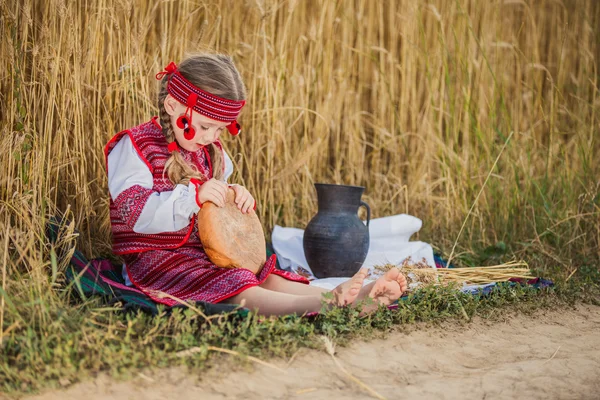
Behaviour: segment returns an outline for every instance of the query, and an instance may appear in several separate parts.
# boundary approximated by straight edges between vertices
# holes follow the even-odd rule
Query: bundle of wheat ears
[[[419,262],[415,262],[409,257],[400,265],[387,264],[374,267],[374,274],[382,274],[394,267],[398,267],[407,278],[410,290],[419,286],[436,285],[452,283],[467,284],[484,284],[507,281],[512,278],[534,279],[534,278],[525,262],[509,262],[501,265],[477,267],[457,268],[433,268],[428,265],[425,259]]]

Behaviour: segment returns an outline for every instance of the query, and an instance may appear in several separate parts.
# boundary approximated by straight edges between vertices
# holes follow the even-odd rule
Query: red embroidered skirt
[[[126,269],[130,279],[133,284],[156,302],[172,306],[181,303],[171,298],[163,297],[157,292],[162,292],[182,300],[189,300],[216,303],[236,295],[248,288],[262,284],[271,273],[289,280],[308,284],[308,280],[301,276],[290,272],[277,269],[275,255],[271,256],[267,261],[258,276],[246,269],[230,269],[217,267],[210,261],[200,244],[193,246],[185,246],[172,250],[154,250],[125,256]]]

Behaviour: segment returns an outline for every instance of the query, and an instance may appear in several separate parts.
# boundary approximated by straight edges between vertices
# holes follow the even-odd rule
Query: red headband
[[[238,135],[241,131],[241,127],[236,120],[242,108],[246,104],[245,100],[239,101],[222,98],[201,89],[195,86],[181,75],[174,62],[170,62],[165,68],[165,70],[156,74],[156,79],[160,80],[166,75],[170,75],[167,87],[167,92],[184,105],[209,118],[216,120],[231,123],[226,127],[233,136]]]

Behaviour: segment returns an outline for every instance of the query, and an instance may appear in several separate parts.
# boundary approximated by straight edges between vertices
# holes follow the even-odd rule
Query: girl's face
[[[197,112],[192,110],[193,115],[191,125],[195,131],[195,135],[191,140],[187,140],[184,136],[184,129],[178,127],[176,122],[179,117],[185,114],[187,107],[178,101],[170,95],[167,95],[164,103],[166,111],[170,116],[175,138],[180,147],[188,151],[193,152],[197,151],[205,146],[213,143],[218,140],[222,132],[226,130],[229,123],[212,119],[202,115]]]

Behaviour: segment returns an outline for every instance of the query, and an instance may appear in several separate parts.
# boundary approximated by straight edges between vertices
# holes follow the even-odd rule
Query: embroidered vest
[[[155,192],[173,191],[174,187],[165,172],[165,164],[170,157],[170,153],[167,148],[168,144],[163,134],[160,125],[154,117],[151,121],[118,133],[108,142],[104,149],[106,165],[108,166],[108,155],[121,138],[125,135],[129,135],[133,145],[141,159],[145,162],[153,176],[153,188],[149,189],[136,185],[129,188],[120,193],[115,200],[110,199],[110,217],[113,241],[113,252],[118,255],[128,254],[161,249],[174,249],[184,245],[201,246],[197,233],[196,215],[192,217],[188,226],[176,232],[167,232],[155,234],[146,234],[134,232],[133,228],[149,196]],[[212,168],[208,152],[204,147],[203,151],[192,153],[181,149],[181,154],[185,160],[195,165],[201,173],[208,177],[212,177]],[[217,141],[215,144],[222,150],[221,144]]]

